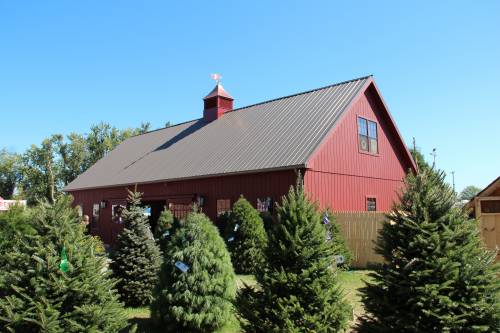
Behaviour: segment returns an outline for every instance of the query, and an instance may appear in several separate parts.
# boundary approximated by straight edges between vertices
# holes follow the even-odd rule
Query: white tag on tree
[[[234,241],[234,237],[232,235],[228,240],[228,242],[230,242]]]
[[[162,237],[165,238],[170,235],[170,233],[167,229],[163,234]]]
[[[236,224],[234,228],[234,232],[236,232],[238,230],[239,226],[239,224]]]
[[[345,261],[345,259],[343,255],[337,255],[335,256],[336,264],[338,265],[343,264]]]
[[[176,267],[184,273],[185,273],[189,270],[189,266],[186,264],[180,261],[177,261],[175,264]]]

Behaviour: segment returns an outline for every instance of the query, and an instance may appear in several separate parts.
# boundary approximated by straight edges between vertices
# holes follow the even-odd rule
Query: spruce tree
[[[147,305],[151,302],[152,296],[152,291],[158,280],[158,273],[161,262],[161,257],[159,248],[154,239],[147,218],[141,205],[141,193],[129,191],[128,202],[128,206],[123,210],[122,215],[124,227],[117,238],[116,248],[112,255],[112,261],[110,265],[115,277],[119,280],[117,287],[122,301],[129,306],[142,306]]]
[[[277,221],[269,234],[269,241],[265,256],[265,263],[256,273],[257,288],[246,286],[239,292],[236,304],[244,332],[338,332],[346,327],[351,313],[351,308],[345,301],[337,280],[332,243],[326,241],[326,232],[316,205],[308,200],[299,181],[295,188],[291,188],[287,196],[283,198],[282,205],[277,207]]]
[[[3,248],[0,257],[5,258],[5,264],[0,271],[0,332],[52,332],[56,333],[71,332],[118,332],[127,326],[127,318],[114,287],[116,282],[109,277],[110,273],[106,268],[105,258],[94,255],[99,245],[95,239],[85,234],[76,211],[70,207],[69,197],[62,197],[52,205],[42,202],[31,215],[30,234],[18,235],[11,243],[12,247],[8,249]]]
[[[500,332],[500,320],[498,266],[492,265],[495,255],[484,249],[479,236],[477,221],[469,220],[466,212],[454,206],[455,198],[453,191],[444,181],[444,173],[433,170],[424,170],[417,175],[411,174],[407,176],[404,190],[400,197],[400,203],[396,204],[380,232],[376,247],[376,251],[383,256],[386,262],[379,271],[372,274],[373,280],[363,290],[363,301],[368,314],[361,320],[360,331],[367,332],[494,332]]]
[[[235,203],[229,216],[229,220],[226,225],[225,238],[230,253],[233,266],[238,274],[254,274],[258,268],[264,264],[264,251],[267,245],[267,235],[264,229],[263,222],[258,212],[244,197],[240,197]]]
[[[340,225],[336,223],[335,218],[331,211],[328,209],[322,213],[323,223],[326,229],[327,234],[326,239],[332,243],[333,253],[337,256],[341,256],[344,262],[336,264],[337,266],[347,270],[350,266],[352,258],[352,254],[348,247],[346,242],[341,232]]]
[[[235,295],[235,276],[227,249],[215,226],[204,214],[193,212],[187,216],[173,236],[166,249],[160,275],[160,281],[154,293],[154,300],[151,305],[151,315],[157,324],[169,332],[212,332],[224,325],[233,315],[232,301]]]

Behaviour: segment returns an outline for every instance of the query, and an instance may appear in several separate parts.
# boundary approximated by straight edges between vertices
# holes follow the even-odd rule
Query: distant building
[[[162,208],[167,205],[178,218],[184,216],[191,208],[192,203],[196,202],[210,218],[214,219],[223,212],[230,210],[233,203],[243,194],[259,211],[272,210],[274,206],[297,180],[298,174],[302,175],[306,192],[323,208],[328,207],[336,211],[389,211],[408,170],[415,170],[415,164],[372,77],[369,76],[240,108],[233,110],[233,97],[218,83],[204,99],[203,117],[198,119],[129,138],[68,185],[64,190],[74,196],[74,205],[81,205],[83,213],[92,217],[92,232],[101,236],[106,243],[112,243],[122,228],[121,221],[117,216],[126,202],[127,190],[137,185],[137,190],[144,193],[144,204],[150,207],[150,217],[153,227]]]
[[[6,200],[1,197],[0,198],[0,212],[3,212],[9,210],[11,206],[17,205],[26,206],[26,200]]]
[[[469,201],[467,205],[472,211],[473,216],[480,221],[480,231],[485,244],[490,250],[498,251],[500,244],[500,177],[498,177],[485,188]],[[497,261],[500,260],[500,253],[497,253]]]

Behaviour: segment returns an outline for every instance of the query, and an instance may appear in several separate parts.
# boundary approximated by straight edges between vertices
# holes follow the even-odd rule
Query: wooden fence
[[[381,212],[334,212],[335,220],[339,225],[347,244],[353,255],[351,267],[356,268],[366,268],[372,265],[383,263],[383,258],[374,252],[374,242],[377,238],[379,229],[381,229],[382,223],[385,219],[385,213]]]

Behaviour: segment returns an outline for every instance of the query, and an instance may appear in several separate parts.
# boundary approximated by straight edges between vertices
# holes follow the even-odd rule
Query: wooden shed
[[[474,216],[480,221],[480,226],[481,234],[487,247],[492,250],[496,250],[500,249],[500,177],[498,177],[490,184],[473,198],[467,205],[472,208]],[[500,261],[500,253],[497,253],[496,261]]]

